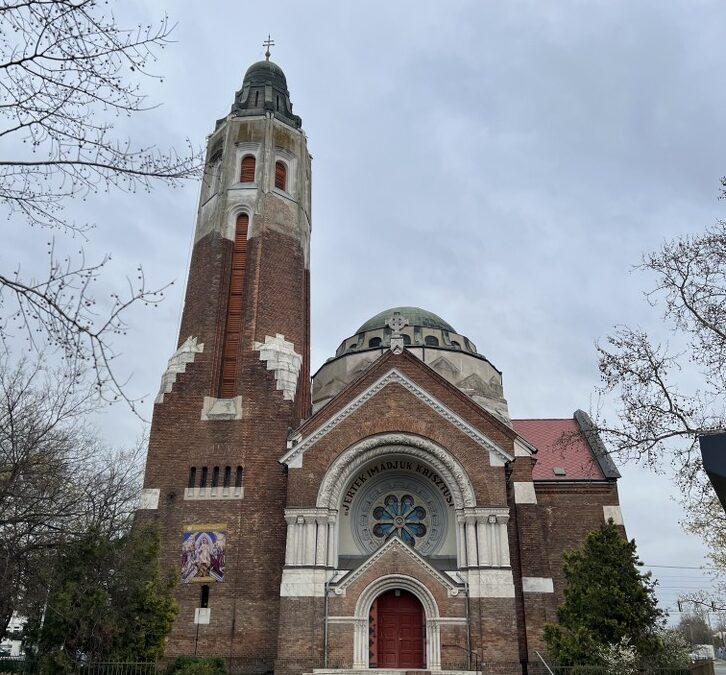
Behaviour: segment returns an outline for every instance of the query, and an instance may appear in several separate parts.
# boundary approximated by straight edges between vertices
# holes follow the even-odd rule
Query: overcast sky
[[[442,315],[501,370],[512,417],[570,417],[576,408],[594,409],[598,374],[594,343],[619,323],[638,324],[658,334],[663,325],[641,297],[650,280],[630,267],[667,238],[700,230],[724,215],[726,204],[717,200],[719,179],[726,171],[723,135],[726,7],[723,2],[676,1],[500,2],[215,2],[155,2],[124,2],[120,23],[155,21],[166,10],[176,26],[174,43],[162,52],[155,69],[165,81],[145,83],[150,99],[162,106],[117,128],[142,144],[182,145],[186,137],[199,146],[229,108],[247,67],[263,57],[262,41],[270,32],[276,43],[272,59],[284,69],[296,113],[302,116],[313,159],[312,322],[313,371],[367,318],[394,305],[417,305]],[[153,395],[175,344],[200,185],[191,183],[181,190],[159,189],[149,195],[112,194],[84,203],[77,215],[98,224],[89,251],[114,253],[107,282],[119,282],[142,263],[152,285],[177,280],[160,308],[131,314],[132,331],[119,346],[122,372],[133,373],[131,391]],[[680,514],[667,479],[623,466],[620,490],[627,530],[648,565],[701,566],[704,548],[678,528]],[[655,568],[663,606],[674,606],[676,594],[697,588],[698,570]],[[9,227],[1,261],[19,260],[32,269],[36,248],[46,235]],[[141,432],[138,421],[119,405],[100,420],[109,442],[128,443]]]

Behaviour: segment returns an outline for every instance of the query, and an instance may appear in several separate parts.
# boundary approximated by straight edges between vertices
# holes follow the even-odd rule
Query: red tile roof
[[[512,420],[513,429],[537,448],[536,463],[533,469],[533,480],[604,480],[605,476],[578,424],[572,417],[568,419],[536,419]],[[558,475],[553,471],[557,469],[564,469],[566,475]]]

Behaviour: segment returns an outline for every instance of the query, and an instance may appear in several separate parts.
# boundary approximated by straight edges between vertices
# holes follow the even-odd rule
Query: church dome
[[[231,114],[235,116],[252,116],[269,114],[297,129],[301,129],[302,119],[294,113],[287,86],[286,76],[280,66],[270,60],[263,60],[254,63],[247,69],[243,81],[242,88],[236,93],[234,102],[231,109]],[[223,121],[219,119],[217,126]]]
[[[247,70],[244,77],[243,86],[247,84],[253,85],[264,84],[268,82],[282,90],[287,90],[286,78],[282,69],[272,61],[262,60],[251,65]]]
[[[358,328],[357,333],[361,333],[373,330],[385,328],[389,319],[397,312],[408,321],[408,325],[449,331],[454,333],[458,332],[452,326],[437,315],[426,310],[416,307],[407,307],[396,307],[385,310],[372,317]]]

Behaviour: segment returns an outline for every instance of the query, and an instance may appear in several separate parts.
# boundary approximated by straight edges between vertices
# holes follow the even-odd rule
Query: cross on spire
[[[269,61],[271,55],[270,50],[270,46],[275,46],[275,42],[271,38],[269,32],[267,40],[263,41],[263,45],[266,49],[265,55],[266,59],[266,61]]]

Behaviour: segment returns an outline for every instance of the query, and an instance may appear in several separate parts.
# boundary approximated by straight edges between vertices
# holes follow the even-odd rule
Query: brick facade
[[[208,168],[202,195],[179,340],[154,409],[140,518],[160,526],[163,566],[179,571],[183,536],[209,547],[204,531],[214,532],[217,556],[224,533],[224,568],[205,563],[203,549],[190,548],[191,571],[175,590],[180,612],[167,644],[167,655],[192,654],[230,657],[239,672],[299,674],[322,668],[369,668],[370,640],[378,640],[377,628],[370,634],[369,611],[375,598],[387,590],[403,589],[419,599],[425,616],[420,669],[455,670],[473,668],[472,654],[487,662],[526,663],[542,645],[542,626],[553,619],[563,588],[560,556],[605,520],[605,508],[619,505],[615,478],[602,473],[581,482],[534,475],[538,453],[547,452],[544,442],[535,447],[505,416],[493,413],[406,347],[381,349],[361,372],[312,414],[310,367],[310,159],[298,118],[292,115],[282,74],[263,62],[250,68],[232,111],[209,138]],[[239,212],[249,216],[242,313],[234,397],[218,398],[233,244],[230,229]],[[255,182],[241,183],[238,164],[245,153],[255,155]],[[291,181],[284,191],[274,186],[275,164],[284,160]],[[209,586],[209,612],[200,612],[201,586]],[[267,107],[249,110],[257,86]],[[495,388],[490,398],[502,409],[507,404]],[[238,466],[243,473],[242,485],[235,485]],[[254,79],[263,70],[269,82]],[[279,114],[281,94],[287,107]]]

